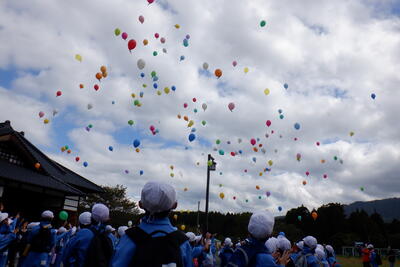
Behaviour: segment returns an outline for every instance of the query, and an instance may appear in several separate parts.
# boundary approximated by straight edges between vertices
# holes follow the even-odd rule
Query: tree
[[[116,184],[116,186],[101,186],[104,192],[99,194],[92,194],[88,195],[86,199],[80,202],[79,208],[80,212],[88,210],[96,203],[103,203],[110,209],[110,213],[111,223],[118,225],[126,225],[128,220],[134,220],[138,217],[139,211],[135,202],[127,197],[126,192],[127,188],[125,186]]]

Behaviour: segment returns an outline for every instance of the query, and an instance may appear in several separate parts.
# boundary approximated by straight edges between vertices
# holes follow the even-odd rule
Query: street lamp
[[[207,170],[207,180],[206,199],[206,206],[205,210],[206,216],[206,231],[208,231],[208,217],[209,199],[209,191],[210,175],[210,171],[215,171],[216,169],[216,162],[215,162],[213,157],[209,154],[208,153]]]

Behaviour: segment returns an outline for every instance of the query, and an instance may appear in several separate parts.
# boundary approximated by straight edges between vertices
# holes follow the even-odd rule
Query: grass
[[[358,267],[362,266],[362,263],[361,258],[355,257],[347,257],[337,256],[337,261],[344,267]],[[384,264],[379,266],[381,267],[389,267],[389,264],[387,260],[382,259],[383,263]]]

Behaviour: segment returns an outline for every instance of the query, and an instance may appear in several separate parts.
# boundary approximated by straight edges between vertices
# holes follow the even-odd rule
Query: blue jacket
[[[233,249],[229,246],[224,246],[221,250],[219,254],[221,261],[221,267],[224,267],[228,264],[229,260],[233,253]]]
[[[27,256],[24,260],[23,267],[32,267],[45,266],[49,266],[50,262],[50,254],[46,252],[29,252]],[[30,244],[35,236],[39,234],[40,227],[44,227],[50,225],[50,222],[46,221],[43,221],[39,223],[41,224],[32,228],[27,237],[27,241],[29,245]],[[51,240],[50,247],[54,247],[56,242],[56,231],[53,229],[51,229]]]
[[[108,236],[110,239],[112,243],[113,247],[114,250],[118,242],[118,239],[117,238],[114,234],[110,233],[109,232]]]
[[[314,255],[315,253],[315,249],[311,249],[306,246],[305,245],[301,253],[302,255],[306,255],[306,256],[308,267],[319,267],[319,263],[317,259]]]
[[[370,255],[370,263],[372,267],[378,267],[378,264],[376,262],[376,252],[373,250]]]
[[[87,228],[83,228],[78,231],[69,241],[66,245],[63,251],[62,261],[65,267],[74,267],[83,266],[85,261],[87,250],[94,236],[93,232]]]
[[[193,260],[195,258],[201,257],[200,256],[203,250],[203,246],[202,245],[198,245],[192,248],[192,256]]]
[[[113,257],[111,265],[113,267],[125,267],[129,266],[135,252],[136,246],[132,239],[125,234],[120,240],[117,246]],[[149,234],[157,230],[160,230],[165,232],[170,233],[177,230],[177,228],[172,226],[168,218],[156,219],[149,220],[149,217],[144,217],[141,222],[139,226],[142,230]],[[192,249],[188,241],[187,241],[181,245],[181,253],[184,267],[193,267],[192,254]],[[156,236],[163,236],[162,232],[155,235]]]

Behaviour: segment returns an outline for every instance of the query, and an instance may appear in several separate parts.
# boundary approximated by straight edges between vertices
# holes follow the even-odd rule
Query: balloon
[[[190,35],[188,34],[184,37],[189,40],[190,39]]]
[[[203,65],[203,69],[206,70],[207,70],[209,66],[208,63],[204,62]]]
[[[180,61],[183,61],[185,58],[185,56],[183,55],[180,56]]]
[[[259,190],[260,190],[260,186],[258,185],[256,185],[256,189]]]
[[[272,121],[268,120],[266,122],[267,127],[270,127],[271,126],[271,122]]]
[[[157,56],[158,55],[157,51],[153,51],[153,56]]]
[[[295,123],[294,126],[295,129],[298,130],[300,129],[300,124],[299,123]]]
[[[78,54],[76,54],[75,57],[75,59],[81,62],[82,62],[82,56]]]
[[[309,176],[310,172],[309,174],[309,171],[306,171],[306,175]]]
[[[360,187],[360,190],[363,191],[364,191],[364,187]]]
[[[128,221],[127,225],[129,226],[127,227],[132,227],[133,224],[132,221]]]
[[[265,96],[266,95],[269,95],[270,93],[270,91],[267,87],[264,91]]]
[[[204,120],[201,122],[204,127],[206,125],[206,121]]]
[[[184,231],[185,229],[185,225],[181,225],[181,230]],[[154,1],[152,0],[147,0],[150,1]]]
[[[39,117],[41,118],[46,114],[44,112],[40,111],[39,113]]]
[[[326,162],[325,161],[324,159],[320,159],[322,160],[320,161],[322,164]]]
[[[154,34],[154,35],[157,40],[159,38],[159,34],[157,33]]]
[[[141,70],[144,68],[146,63],[145,62],[143,59],[139,59],[137,62],[137,67]]]
[[[165,48],[162,49],[163,53],[167,53],[167,49]]]
[[[123,32],[121,36],[122,38],[122,39],[126,40],[128,38],[128,34],[125,32]]]
[[[89,103],[87,106],[87,110],[88,108],[89,110],[93,108],[93,105]]]
[[[300,222],[302,220],[302,216],[298,215],[300,216],[297,217]]]
[[[85,87],[83,86],[85,85],[81,84],[79,85],[80,89],[83,89]]]
[[[167,86],[166,88],[165,86],[164,91],[166,94],[169,94],[170,90]]]
[[[190,142],[194,141],[196,137],[195,134],[191,133],[188,138]]]
[[[230,152],[231,156],[235,156],[235,152],[231,152],[231,154]]]
[[[183,41],[183,45],[184,47],[188,47],[189,45],[188,39],[184,39]]]
[[[222,75],[222,71],[220,69],[216,69],[214,73],[217,78],[220,78]]]
[[[354,132],[350,132],[349,135],[352,137],[354,134]]]
[[[288,84],[286,82],[284,85],[285,90],[286,89],[288,89]]]
[[[87,167],[88,165],[87,161],[86,163],[85,161],[83,164],[84,167]]]
[[[133,120],[129,120],[128,123],[131,127],[134,123],[134,121]]]
[[[372,99],[375,99],[376,98],[376,94],[374,93],[372,93],[371,96]]]
[[[129,40],[128,44],[128,48],[131,53],[131,49],[132,51],[136,46],[136,41],[134,39],[130,39],[132,40]]]
[[[267,198],[268,197],[272,194],[268,191],[266,193]]]
[[[135,148],[139,147],[141,143],[140,140],[136,139],[135,139],[133,143],[133,145]]]
[[[337,156],[334,156],[334,157],[335,162],[338,158]]]
[[[202,104],[202,108],[205,112],[207,108],[207,104],[205,103]]]
[[[57,91],[56,94],[57,98],[58,97],[62,95],[62,92],[61,91]]]
[[[113,147],[111,146],[108,147],[109,151],[113,151]]]
[[[224,151],[222,150],[223,149],[219,150],[219,154],[221,155],[224,155]]]
[[[308,184],[307,183],[305,180],[301,183],[304,185]]]
[[[256,157],[254,157],[252,158],[253,162],[257,163],[255,162],[257,161]]]
[[[232,64],[235,68],[237,64],[237,61],[233,61]]]
[[[107,69],[106,66],[102,66],[101,65],[100,70],[102,73],[106,73]]]
[[[221,192],[219,195],[220,198],[223,199],[224,199],[225,196],[224,193]]]
[[[316,142],[316,145],[319,146],[320,144],[320,142]]]
[[[174,177],[174,173],[170,173],[170,177],[173,178]]]
[[[153,86],[154,89],[157,89],[158,85],[157,83],[154,83]]]
[[[193,98],[192,101],[195,102],[198,100],[195,98]]]
[[[164,44],[166,41],[166,40],[163,36],[160,40],[160,42]]]
[[[282,113],[280,116],[280,119],[283,119],[284,117],[284,115]]]
[[[146,39],[143,40],[143,45],[147,46],[146,45],[148,44],[148,40]]]
[[[175,24],[174,26],[177,30],[178,28],[179,30],[180,26],[179,24]]]
[[[184,120],[187,121],[188,121],[188,117],[186,116],[184,116]]]
[[[152,71],[151,73],[151,77],[155,77],[157,75],[155,71]]]
[[[40,163],[35,163],[34,167],[37,169],[40,169],[41,165]]]
[[[313,211],[311,214],[312,217],[315,221],[317,219],[318,215],[316,211]]]
[[[269,166],[272,166],[273,165],[273,161],[271,160],[269,160],[268,163]]]
[[[297,153],[296,157],[297,161],[300,161],[301,159],[301,154],[299,153]]]
[[[174,87],[173,85],[171,88],[172,91],[175,91],[176,89],[175,85]]]
[[[244,73],[246,73],[247,74],[249,70],[249,68],[247,67],[244,68]]]
[[[129,170],[127,170],[123,171],[127,174],[129,174]]]
[[[118,36],[120,35],[121,31],[119,28],[116,28],[114,31],[115,35]]]
[[[279,211],[282,211],[282,207],[280,205],[278,208]]]
[[[97,92],[99,89],[99,85],[95,84],[94,87],[94,88]]]
[[[253,137],[250,141],[251,145],[253,145],[253,147],[256,143],[256,141]]]
[[[141,169],[139,172],[140,175],[143,175],[144,173],[143,169],[142,171]]]
[[[140,18],[138,18],[140,23],[143,24],[144,22],[144,18],[141,14],[139,17]]]
[[[59,216],[60,220],[65,221],[68,219],[68,213],[65,211],[61,211],[59,214]]]
[[[266,21],[264,20],[263,19],[260,23],[260,27],[265,27],[266,25]]]
[[[193,120],[190,120],[188,124],[188,128],[189,127],[193,126],[194,122]]]
[[[233,200],[236,200],[236,196],[233,196]]]
[[[141,149],[137,148],[134,150],[138,153],[141,151],[139,150]]]
[[[326,179],[328,177],[327,174],[324,174],[323,177],[324,178]]]
[[[49,119],[44,119],[44,124],[48,124],[49,123]]]
[[[228,104],[228,107],[231,112],[232,112],[235,107],[235,104],[232,102]]]

